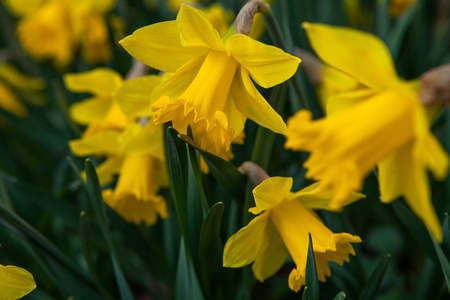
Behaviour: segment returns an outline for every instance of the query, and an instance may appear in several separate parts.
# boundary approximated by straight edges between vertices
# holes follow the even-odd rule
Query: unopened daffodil
[[[327,117],[316,121],[311,121],[311,112],[302,110],[289,120],[286,148],[311,152],[310,156],[303,166],[308,169],[306,176],[336,190],[336,194],[330,204],[331,208],[336,209],[346,204],[353,190],[360,190],[364,179],[374,168],[378,166],[379,183],[382,202],[388,203],[402,196],[414,212],[425,224],[438,241],[442,241],[442,231],[439,220],[432,206],[427,171],[428,169],[438,179],[443,180],[448,173],[449,158],[429,129],[429,123],[424,108],[418,99],[418,85],[416,81],[408,82],[398,77],[388,50],[382,41],[373,35],[350,29],[317,24],[304,24],[312,48],[324,62],[355,79],[361,87],[353,91],[338,94],[329,98],[327,105]]]
[[[334,262],[340,265],[349,260],[349,254],[356,255],[351,243],[358,243],[362,240],[357,236],[346,233],[334,233],[326,227],[312,209],[326,209],[332,193],[330,189],[323,190],[317,183],[307,187],[297,193],[291,193],[292,178],[272,177],[265,180],[253,190],[256,206],[248,210],[256,216],[249,224],[230,237],[224,248],[223,262],[225,267],[242,267],[253,262],[252,270],[255,276],[259,281],[263,281],[276,273],[283,265],[290,254],[296,266],[291,272],[289,278],[289,287],[296,292],[305,284],[305,274],[309,240],[309,234],[311,234],[318,278],[323,283],[331,273],[328,262]],[[364,195],[354,193],[354,200]]]

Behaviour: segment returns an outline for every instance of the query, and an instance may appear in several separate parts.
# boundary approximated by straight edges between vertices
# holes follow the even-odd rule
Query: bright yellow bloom
[[[137,118],[150,116],[149,105],[145,108],[134,105],[132,110],[127,109],[123,112],[117,103],[115,96],[120,96],[124,104],[142,103],[145,98],[162,79],[157,76],[147,76],[123,82],[119,74],[112,70],[103,68],[79,74],[66,74],[64,78],[68,89],[77,92],[90,92],[95,96],[75,104],[69,109],[72,116],[78,123],[89,125],[82,138],[70,141],[69,145],[72,152],[78,156],[96,155],[101,156],[107,156],[106,160],[96,168],[101,186],[112,182],[115,175],[119,175],[118,182],[114,190],[108,189],[103,192],[104,201],[127,221],[138,224],[142,222],[148,225],[155,224],[158,215],[165,219],[168,215],[166,203],[163,197],[157,195],[160,187],[169,185],[165,167],[162,126],[156,126],[147,119]]]
[[[330,261],[343,265],[344,261],[349,261],[349,254],[356,255],[351,243],[358,243],[362,240],[357,236],[346,233],[335,234],[326,227],[312,209],[326,209],[333,191],[321,189],[318,183],[311,185],[296,193],[291,193],[292,178],[272,177],[264,181],[253,190],[256,206],[248,210],[257,216],[247,226],[241,229],[228,240],[224,249],[223,264],[227,267],[241,267],[254,262],[252,267],[254,275],[258,280],[262,281],[273,275],[281,268],[289,253],[297,267],[289,275],[289,287],[297,292],[305,282],[305,274],[310,232],[312,239],[318,278],[323,283],[331,273],[328,263]],[[360,198],[362,194],[355,194],[354,200]]]
[[[396,17],[404,13],[410,6],[412,4],[416,1],[414,0],[391,0],[389,4],[389,15],[393,17]]]
[[[36,284],[33,277],[31,273],[26,270],[22,268],[10,265],[5,266],[0,264],[0,298],[3,300],[13,300],[21,298],[28,294],[36,288]]]
[[[296,71],[300,60],[275,47],[266,45],[241,34],[236,34],[223,41],[202,12],[186,5],[182,5],[176,21],[159,23],[139,29],[121,41],[124,48],[133,56],[151,67],[174,74],[165,77],[162,83],[152,93],[152,109],[155,113],[153,120],[156,125],[171,121],[175,129],[185,135],[189,124],[192,128],[193,136],[197,144],[201,147],[227,160],[232,157],[231,142],[242,134],[247,117],[260,125],[282,134],[286,133],[285,123],[260,94],[255,87],[250,77],[262,87],[269,88],[290,78]]]
[[[111,56],[111,51],[109,43],[109,33],[103,16],[112,9],[115,4],[115,0],[103,0],[99,1],[89,0],[72,1],[68,0],[5,0],[6,7],[16,16],[20,18],[17,25],[17,35],[25,51],[38,60],[54,60],[58,66],[66,66],[72,59],[76,50],[80,47],[84,59],[91,64],[98,63],[103,63],[109,60]]]
[[[427,172],[428,168],[437,179],[444,179],[447,175],[449,163],[447,155],[429,130],[429,124],[425,111],[418,98],[417,82],[408,82],[398,77],[387,48],[379,39],[372,35],[349,29],[316,24],[304,24],[312,47],[323,61],[357,80],[362,87],[354,91],[338,94],[328,99],[327,111],[328,117],[317,121],[311,121],[311,113],[302,110],[289,120],[286,148],[311,152],[310,156],[303,166],[308,169],[306,176],[336,190],[336,194],[331,203],[331,208],[338,208],[346,204],[353,190],[360,190],[365,176],[378,165],[379,183],[382,202],[389,203],[402,195],[413,211],[426,225],[437,240],[442,241],[442,228],[431,203]]]
[[[218,31],[220,36],[224,35],[228,29],[230,24],[234,18],[234,13],[230,10],[225,10],[223,6],[217,3],[213,3],[204,9],[204,11],[208,19],[211,23],[213,27]]]
[[[33,92],[45,89],[45,84],[43,80],[39,78],[35,78],[21,73],[11,64],[2,64],[0,67],[0,106],[1,108],[18,117],[23,117],[27,115],[28,111],[25,105],[21,103],[16,95],[15,91],[29,92]],[[38,99],[37,95],[30,93],[30,99]],[[35,104],[40,104],[38,100]]]

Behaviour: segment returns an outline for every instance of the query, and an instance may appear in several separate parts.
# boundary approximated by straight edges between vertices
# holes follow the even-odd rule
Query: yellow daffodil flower
[[[153,88],[161,82],[161,77],[152,75],[130,80],[123,82],[119,74],[112,70],[104,68],[99,68],[91,71],[77,74],[66,74],[64,78],[68,89],[75,92],[89,92],[95,96],[72,105],[69,111],[73,119],[82,125],[89,125],[82,138],[70,141],[69,145],[72,152],[78,156],[96,155],[107,157],[105,161],[96,168],[101,186],[113,182],[115,175],[119,175],[118,182],[114,190],[108,189],[103,192],[104,201],[127,221],[138,224],[142,222],[148,225],[155,224],[158,215],[165,219],[168,215],[166,203],[163,197],[157,195],[160,187],[169,185],[165,167],[162,127],[138,118],[151,116],[148,104],[145,108],[134,105],[132,110],[122,111],[117,103],[116,96],[120,97],[125,105],[129,103],[142,103],[145,96],[150,94]]]
[[[338,94],[328,99],[326,118],[312,122],[310,112],[302,110],[289,120],[286,148],[311,152],[310,156],[303,166],[308,169],[306,177],[321,181],[323,185],[333,187],[337,192],[329,207],[335,209],[346,204],[353,190],[361,190],[364,177],[378,165],[379,183],[382,202],[388,203],[402,196],[414,212],[425,224],[438,241],[442,241],[442,229],[431,202],[429,185],[427,175],[427,169],[438,179],[443,180],[447,175],[449,163],[448,156],[431,133],[425,111],[418,98],[418,82],[408,82],[398,77],[388,50],[381,40],[370,34],[350,29],[307,23],[305,27],[312,47],[323,61],[357,80],[362,87],[354,91]]]
[[[31,273],[24,269],[16,266],[8,265],[0,265],[0,299],[5,300],[15,300],[23,297],[28,294],[36,288],[36,284],[33,277]]]
[[[16,94],[16,91],[30,93],[30,100],[36,100],[34,104],[42,104],[42,101],[38,100],[39,96],[32,93],[38,91],[45,89],[45,84],[42,79],[29,76],[21,73],[11,64],[2,64],[0,67],[0,106],[1,108],[18,117],[24,117],[29,113],[25,105],[21,103]]]
[[[253,190],[256,206],[248,210],[257,216],[245,227],[241,229],[228,240],[224,249],[223,262],[225,267],[242,267],[254,262],[252,268],[255,276],[260,282],[272,276],[281,268],[289,254],[290,254],[296,266],[289,275],[289,287],[296,292],[304,285],[306,265],[310,232],[312,239],[318,278],[323,283],[331,273],[328,263],[330,261],[343,265],[344,261],[349,261],[349,254],[355,255],[352,243],[358,243],[362,240],[357,236],[346,233],[334,233],[326,227],[312,209],[326,209],[332,193],[330,189],[323,190],[318,183],[309,186],[296,193],[291,193],[292,178],[272,177],[265,180]],[[355,200],[364,195],[355,194]]]
[[[155,24],[139,29],[121,41],[122,46],[133,56],[151,67],[173,74],[164,78],[161,84],[153,91],[151,108],[155,113],[153,120],[156,125],[171,121],[175,129],[185,135],[189,124],[191,127],[195,141],[203,148],[227,160],[232,157],[231,142],[241,135],[247,118],[277,133],[286,134],[285,123],[260,94],[249,77],[266,89],[287,80],[296,72],[300,59],[292,56],[275,47],[266,45],[241,34],[236,34],[223,41],[202,12],[184,4],[178,13],[177,20]]]
[[[103,16],[115,6],[115,0],[102,0],[98,1],[90,0],[71,1],[67,0],[5,0],[6,6],[14,16],[21,18],[17,24],[17,35],[24,50],[37,60],[53,59],[58,66],[66,66],[72,59],[79,46],[84,58],[90,64],[103,63],[109,60],[111,56],[111,51],[109,43],[109,33]]]
[[[213,27],[218,31],[220,36],[224,35],[228,29],[230,24],[234,18],[234,13],[230,10],[225,10],[223,6],[217,3],[213,3],[204,9],[204,11],[208,19],[211,23]]]

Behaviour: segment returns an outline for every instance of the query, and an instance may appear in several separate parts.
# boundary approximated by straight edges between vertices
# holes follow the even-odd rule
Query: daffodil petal
[[[175,100],[185,91],[196,76],[201,67],[205,57],[199,57],[190,61],[178,69],[175,73],[171,74],[165,74],[160,84],[156,87],[154,89],[151,95],[151,102],[152,104],[164,96],[168,96],[170,100]]]
[[[224,46],[217,30],[213,28],[211,23],[207,18],[204,13],[188,5],[182,5],[178,14],[176,22],[177,22],[179,29],[181,33],[180,37],[181,43],[184,47],[193,48],[213,49],[219,51],[224,50]]]
[[[267,226],[266,233],[268,241],[268,246],[265,250],[260,252],[256,258],[252,267],[253,272],[256,278],[261,282],[268,278],[272,276],[281,268],[288,257],[289,253],[280,235],[277,231],[272,222],[268,222],[266,226]]]
[[[33,277],[31,273],[26,270],[22,268],[10,265],[4,266],[0,264],[0,289],[1,299],[8,300],[13,300],[18,299],[24,296],[32,291],[36,288],[36,284]]]
[[[4,0],[3,2],[5,6],[11,13],[12,14],[17,17],[26,15],[30,13],[36,12],[44,0]]]
[[[246,226],[242,228],[235,234],[229,238],[224,248],[223,261],[223,265],[227,267],[241,267],[252,263],[258,256],[259,252],[264,251],[268,244],[267,236],[266,232],[267,224],[269,221],[267,212],[256,217]]]
[[[163,160],[164,159],[163,134],[163,130],[162,126],[158,126],[154,124],[150,119],[144,127],[138,124],[133,124],[129,126],[123,134],[122,140],[122,144],[120,150],[123,153],[131,154],[136,155],[142,155],[147,154],[153,157],[157,157],[158,159]]]
[[[283,134],[287,133],[286,125],[281,117],[261,95],[253,84],[246,70],[240,67],[237,72],[236,77],[233,82],[231,88],[232,99],[235,101],[236,108],[244,115],[261,126],[269,129],[276,133]]]
[[[72,119],[77,123],[83,125],[87,125],[95,121],[99,121],[103,119],[107,112],[112,102],[109,98],[96,98],[94,97],[72,104],[69,109],[69,114]]]
[[[226,41],[226,49],[241,65],[245,67],[255,82],[259,85],[265,88],[269,88],[285,81],[292,77],[295,73],[301,60],[285,52],[277,47],[266,45],[247,36],[240,34],[234,34]]]
[[[129,117],[137,117],[150,116],[153,114],[150,109],[151,99],[151,93],[156,86],[161,83],[162,77],[153,75],[149,75],[130,80],[124,82],[118,90],[114,93],[113,97],[123,112]]]
[[[424,144],[426,145],[424,148],[424,153],[425,163],[433,175],[436,179],[442,181],[447,177],[449,170],[449,156],[442,147],[437,140],[432,134],[428,132],[425,136]]]
[[[365,85],[376,88],[384,88],[399,80],[390,54],[385,44],[377,37],[371,34],[344,27],[337,27],[321,24],[302,23],[305,29],[309,40],[312,47],[319,57],[328,64],[352,76]],[[362,61],[365,67],[360,66]]]
[[[81,1],[78,2],[82,2],[85,5],[90,7],[97,12],[104,13],[108,12],[109,11],[114,8],[115,4],[116,4],[116,0],[85,0]]]
[[[401,181],[406,202],[411,209],[428,228],[436,240],[440,242],[442,241],[442,228],[431,201],[431,196],[430,187],[428,181],[428,175],[424,165],[423,167],[413,156],[413,147],[409,146],[402,149],[398,156],[399,164],[399,168],[401,176]]]
[[[88,93],[98,96],[110,97],[113,92],[122,84],[122,79],[120,75],[115,71],[111,69],[103,68],[97,68],[93,70],[81,73],[68,73],[64,75],[64,81],[67,89],[73,92]]]
[[[130,55],[149,66],[162,71],[172,73],[189,61],[199,56],[205,55],[209,49],[199,48],[187,48],[182,45],[180,39],[180,31],[178,28],[177,21],[167,21],[143,27],[133,32],[133,34],[126,37],[119,42]]]
[[[72,153],[78,156],[97,155],[113,154],[117,152],[120,146],[118,139],[120,133],[116,131],[104,131],[91,136],[73,140],[69,141],[69,146]]]
[[[120,155],[113,155],[104,160],[100,165],[96,166],[96,170],[99,180],[101,186],[112,183],[114,179],[115,175],[119,174],[121,169],[122,164],[124,159],[124,156]],[[83,171],[82,175],[84,179],[85,177],[85,173]]]
[[[291,195],[291,199],[296,199],[302,203],[305,207],[311,210],[317,210],[321,209],[326,210],[330,210],[329,204],[335,193],[333,189],[324,187],[321,184],[321,182],[316,182]],[[349,201],[345,204],[349,204],[362,198],[366,198],[364,194],[353,192]]]
[[[292,178],[278,177],[270,177],[257,186],[253,191],[253,195],[255,200],[256,207],[251,209],[251,213],[257,214],[262,211],[267,210],[280,204],[289,194],[292,186],[293,180]]]
[[[328,98],[326,109],[328,116],[344,111],[373,96],[376,94],[376,91],[369,89],[361,89],[353,91],[341,93],[333,95]]]

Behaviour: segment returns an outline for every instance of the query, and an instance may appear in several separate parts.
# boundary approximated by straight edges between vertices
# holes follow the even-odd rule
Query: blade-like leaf
[[[346,298],[346,294],[342,291],[340,292],[335,296],[334,300],[344,300]]]
[[[359,300],[369,300],[374,298],[378,289],[381,284],[382,281],[385,274],[391,258],[390,254],[389,254],[385,257],[384,257],[375,270],[372,274],[369,280],[366,284],[359,298]]]
[[[181,140],[189,145],[199,151],[208,166],[210,171],[217,181],[229,194],[236,201],[240,202],[240,199],[244,199],[245,186],[244,183],[245,183],[244,176],[239,172],[235,166],[228,162],[202,149],[189,137],[185,135],[179,134],[178,136]]]
[[[319,300],[319,285],[316,266],[314,254],[313,242],[312,241],[311,235],[309,232],[309,243],[307,261],[306,265],[305,282],[305,286],[308,287],[308,299],[311,300]]]
[[[178,133],[173,127],[169,127],[166,133],[165,146],[167,163],[170,182],[170,189],[174,201],[182,235],[185,243],[188,241],[188,229],[187,206],[187,172],[188,168],[187,163],[187,156],[186,145],[181,140],[177,138]]]
[[[443,272],[449,293],[450,293],[450,264],[447,258],[439,244],[433,239],[432,238],[433,244],[440,262],[441,267]]]
[[[108,245],[111,254],[111,258],[116,279],[121,297],[121,299],[126,300],[133,300],[134,298],[129,288],[122,271],[118,263],[117,258],[116,252],[113,244],[107,224],[105,209],[98,178],[95,168],[92,162],[87,158],[85,162],[85,167],[87,182],[88,193],[99,225],[101,230]]]
[[[175,299],[178,300],[191,300],[189,299],[203,300],[204,298],[195,270],[194,266],[191,259],[189,255],[185,250],[184,243],[180,242],[180,248],[178,262],[176,282]]]

